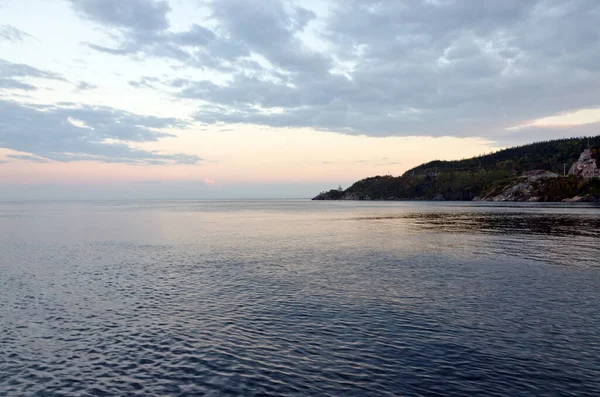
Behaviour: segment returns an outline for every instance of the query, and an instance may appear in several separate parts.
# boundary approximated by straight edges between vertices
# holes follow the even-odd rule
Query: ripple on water
[[[110,211],[97,220],[94,212],[81,214],[83,223],[108,219],[126,229],[129,237],[118,239],[110,232],[92,232],[83,240],[54,241],[55,236],[39,239],[0,242],[3,264],[0,268],[0,394],[8,396],[262,395],[283,396],[512,395],[599,395],[600,327],[598,256],[598,221],[593,215],[585,223],[579,214],[532,215],[533,219],[512,213],[446,213],[416,212],[355,215],[360,209],[335,215],[337,220],[303,210],[300,217],[289,213],[289,204],[283,213],[255,214],[246,219],[210,213],[121,209],[118,218]],[[148,212],[161,217],[154,238],[131,226],[149,223]],[[196,222],[182,224],[182,216],[192,217]],[[123,211],[132,216],[124,224]],[[244,234],[261,238],[240,239]]]

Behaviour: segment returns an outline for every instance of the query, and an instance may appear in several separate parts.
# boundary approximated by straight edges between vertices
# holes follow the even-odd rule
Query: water
[[[225,202],[140,202],[50,203],[0,203],[0,395],[5,396],[419,396],[600,396],[600,208],[589,206],[389,203],[279,201]]]

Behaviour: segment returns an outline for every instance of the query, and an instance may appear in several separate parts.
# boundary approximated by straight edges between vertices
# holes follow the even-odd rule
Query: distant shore
[[[397,177],[389,175],[372,177],[361,180],[346,189],[339,188],[319,193],[313,200],[366,200],[399,201],[411,200],[450,201],[530,202],[600,202],[600,137],[567,139],[544,142],[504,150],[487,155],[459,161],[433,161],[414,168]]]

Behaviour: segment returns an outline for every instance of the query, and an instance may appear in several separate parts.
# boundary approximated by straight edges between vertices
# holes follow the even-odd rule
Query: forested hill
[[[320,200],[394,200],[417,199],[471,200],[502,188],[518,180],[524,171],[543,170],[562,175],[575,162],[586,148],[591,147],[597,162],[600,166],[600,136],[595,137],[564,139],[537,143],[501,150],[497,152],[468,159],[453,161],[432,161],[409,170],[399,177],[385,176],[376,176],[358,181],[346,190],[333,190],[319,194],[315,199]],[[548,194],[539,199],[546,201],[556,201],[582,194],[596,194],[595,190],[587,182],[572,178],[557,178]]]
[[[444,172],[490,170],[505,170],[520,173],[533,170],[545,170],[562,174],[566,163],[567,170],[578,158],[581,153],[589,146],[594,147],[600,147],[600,135],[595,137],[583,138],[564,139],[535,143],[502,150],[494,153],[457,161],[433,161],[416,167],[408,171],[403,175],[423,174],[431,172]]]

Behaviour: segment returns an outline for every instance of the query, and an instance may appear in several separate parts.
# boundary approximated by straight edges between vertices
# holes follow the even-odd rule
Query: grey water
[[[556,396],[600,396],[600,207],[581,205],[361,202],[317,202],[292,200],[274,201],[0,202],[0,396]]]

